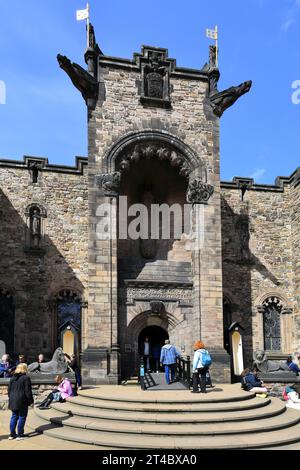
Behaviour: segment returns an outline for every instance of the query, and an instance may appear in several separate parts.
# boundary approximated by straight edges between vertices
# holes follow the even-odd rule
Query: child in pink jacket
[[[56,384],[57,384],[57,388],[52,391],[43,402],[39,405],[39,409],[48,409],[53,400],[53,402],[63,402],[68,398],[72,396],[73,396],[73,391],[72,386],[70,380],[59,375],[58,375],[55,380]]]
[[[64,379],[60,376],[56,376],[59,377],[62,379],[57,388],[61,395],[61,397],[64,401],[67,397],[68,398],[73,395],[73,391],[71,383],[69,379],[65,378]]]

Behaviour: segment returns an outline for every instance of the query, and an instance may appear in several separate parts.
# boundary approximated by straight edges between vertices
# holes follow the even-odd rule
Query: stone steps
[[[254,398],[251,400],[228,402],[223,403],[219,402],[201,402],[193,403],[189,402],[185,404],[181,403],[176,403],[172,404],[168,403],[152,403],[130,402],[118,402],[111,400],[99,400],[92,398],[78,396],[78,397],[69,399],[68,403],[70,407],[73,403],[85,407],[112,410],[118,409],[118,411],[152,413],[175,413],[173,414],[188,412],[221,412],[236,411],[261,408],[267,406],[270,402],[269,398],[264,399],[258,398]]]
[[[281,446],[294,443],[300,440],[300,424],[292,425],[288,430],[277,430],[269,432],[259,432],[250,434],[238,435],[227,435],[191,436],[185,437],[161,436],[152,436],[140,434],[128,434],[111,432],[107,431],[103,432],[73,428],[65,426],[61,427],[56,427],[57,425],[49,424],[36,416],[32,417],[28,421],[29,427],[38,431],[42,431],[45,435],[56,438],[81,443],[92,444],[101,447],[113,449],[198,449],[202,450],[209,449],[240,449],[269,448],[273,446]]]
[[[105,387],[83,391],[77,396],[64,403],[53,403],[51,409],[31,411],[27,421],[30,428],[55,438],[94,445],[99,448],[120,449],[229,449],[266,448],[292,445],[296,442],[300,442],[300,414],[297,410],[287,409],[284,403],[276,398],[258,398],[233,386],[225,386],[219,391],[198,395],[191,394],[187,391],[174,391],[173,399],[168,392],[142,392],[139,388]]]
[[[195,436],[239,434],[265,431],[264,432],[287,428],[298,423],[300,418],[299,413],[294,413],[294,410],[287,410],[287,412],[277,416],[268,418],[262,420],[242,421],[236,423],[224,422],[205,422],[182,423],[176,422],[156,423],[144,423],[141,421],[134,421],[128,422],[89,417],[71,416],[56,409],[48,410],[36,410],[36,415],[40,418],[55,424],[78,428],[108,432],[131,434],[142,434],[146,436],[156,435]]]
[[[131,422],[132,421],[150,423],[172,423],[176,424],[189,423],[209,423],[214,422],[218,423],[225,422],[230,422],[246,420],[250,421],[253,420],[265,419],[270,417],[277,416],[285,412],[286,408],[280,401],[276,400],[265,407],[260,409],[258,413],[256,408],[248,410],[239,410],[239,413],[230,411],[226,412],[205,412],[207,411],[197,412],[194,411],[181,413],[172,413],[158,412],[154,413],[132,412],[120,411],[117,407],[113,410],[90,407],[84,407],[71,402],[63,404],[55,403],[51,407],[60,413],[63,412],[71,416],[78,416],[111,420]]]
[[[114,402],[144,404],[172,404],[170,405],[186,404],[193,405],[199,403],[222,403],[241,402],[251,400],[256,397],[255,393],[241,391],[237,391],[225,396],[222,394],[219,398],[218,394],[223,389],[215,387],[206,394],[192,394],[188,391],[179,394],[167,392],[158,392],[141,391],[140,387],[136,387],[135,392],[141,392],[139,393],[133,393],[133,390],[128,393],[126,393],[122,390],[117,393],[107,395],[105,390],[99,389],[91,389],[78,391],[77,401],[79,397],[104,401]],[[73,397],[69,402],[74,401]],[[261,399],[257,400],[257,402],[261,402]]]

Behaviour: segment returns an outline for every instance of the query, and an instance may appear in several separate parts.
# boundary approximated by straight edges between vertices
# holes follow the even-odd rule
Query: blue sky
[[[226,112],[221,120],[221,176],[224,181],[236,176],[253,176],[258,183],[273,183],[276,176],[291,174],[300,164],[299,140],[300,105],[292,104],[292,83],[300,78],[300,0],[251,0],[244,2],[237,0],[153,0],[149,3],[138,0],[90,0],[92,22],[95,27],[98,43],[105,54],[129,58],[145,44],[169,48],[169,57],[176,58],[179,66],[201,68],[207,59],[209,41],[205,37],[205,28],[218,24],[220,31],[220,90],[252,78],[253,90]],[[25,155],[47,156],[51,163],[73,164],[75,155],[87,155],[86,110],[84,102],[56,61],[56,53],[61,53],[84,66],[83,55],[85,44],[85,22],[75,22],[75,10],[85,8],[85,0],[0,0],[0,80],[6,83],[6,105],[0,104],[0,158],[20,159]]]

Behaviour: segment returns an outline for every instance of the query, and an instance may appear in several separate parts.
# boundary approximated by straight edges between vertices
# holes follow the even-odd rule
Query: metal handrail
[[[190,388],[191,374],[191,363],[190,356],[187,356],[186,359],[182,357],[177,358],[176,366],[177,372],[177,376],[178,380],[182,383],[188,388]]]

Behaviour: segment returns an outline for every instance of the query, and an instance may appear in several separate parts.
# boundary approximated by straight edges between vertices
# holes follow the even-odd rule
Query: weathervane
[[[218,39],[218,27],[216,24],[215,29],[206,29],[206,37],[211,39],[215,40],[215,65],[217,69],[218,67],[218,56],[219,52]]]

